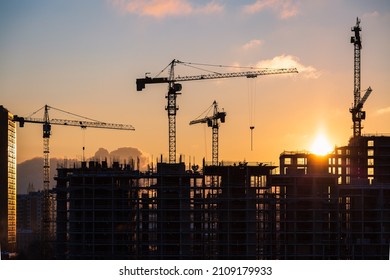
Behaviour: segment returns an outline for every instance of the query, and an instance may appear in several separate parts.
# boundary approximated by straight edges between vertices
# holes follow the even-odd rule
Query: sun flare
[[[333,149],[325,135],[321,133],[319,133],[316,138],[312,144],[310,148],[310,150],[313,154],[320,155],[322,156],[330,153]]]

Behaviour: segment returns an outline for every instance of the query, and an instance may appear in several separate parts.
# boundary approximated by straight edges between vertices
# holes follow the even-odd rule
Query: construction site
[[[363,106],[373,90],[369,86],[362,97],[360,82],[361,55],[360,20],[356,19],[351,42],[354,47],[354,101],[350,111],[352,117],[353,133],[347,145],[335,148],[332,152],[325,155],[318,155],[305,151],[284,151],[279,155],[279,166],[263,162],[226,162],[219,159],[218,129],[227,117],[227,113],[219,109],[216,100],[212,105],[212,115],[190,121],[190,125],[205,124],[212,129],[212,162],[203,161],[201,165],[187,164],[176,153],[176,132],[177,96],[181,94],[181,82],[242,77],[249,78],[266,75],[299,73],[296,68],[251,70],[243,72],[218,73],[190,76],[176,76],[174,67],[178,64],[190,64],[175,59],[167,66],[169,77],[151,77],[147,75],[136,80],[136,91],[143,91],[148,84],[168,84],[166,111],[168,116],[168,160],[160,159],[145,170],[141,170],[138,158],[127,162],[100,160],[85,160],[71,164],[64,162],[57,167],[55,188],[49,189],[49,142],[51,125],[65,125],[111,129],[134,130],[133,126],[100,122],[93,120],[77,121],[50,119],[48,113],[50,106],[44,106],[44,119],[7,115],[7,127],[18,122],[22,128],[25,123],[43,124],[44,170],[42,201],[41,238],[44,245],[42,258],[81,260],[97,259],[184,260],[194,259],[207,260],[231,260],[240,259],[287,260],[388,259],[390,242],[390,135],[362,135],[362,122],[366,116]],[[17,243],[14,230],[11,240],[14,251]],[[13,155],[1,153],[2,161]],[[2,244],[7,243],[7,237],[2,235]],[[251,134],[255,126],[250,126]]]

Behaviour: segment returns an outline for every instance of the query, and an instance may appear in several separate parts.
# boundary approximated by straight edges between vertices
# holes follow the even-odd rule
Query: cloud
[[[258,0],[252,4],[246,5],[243,7],[243,11],[248,14],[254,14],[262,11],[267,9],[271,9],[276,13],[278,14],[279,18],[284,19],[286,19],[297,15],[298,13],[298,6],[297,1],[291,0]]]
[[[256,64],[256,67],[261,68],[297,68],[298,71],[300,76],[311,79],[315,79],[319,77],[320,76],[320,72],[318,70],[311,66],[306,66],[300,63],[298,58],[294,56],[290,55],[281,55],[273,58],[269,60],[265,60],[261,61]]]
[[[390,113],[390,107],[385,107],[387,108],[378,109],[376,112],[378,115],[381,115]]]
[[[140,169],[146,169],[148,161],[148,156],[140,150],[136,148],[130,147],[122,147],[110,152],[107,149],[103,148],[99,148],[97,152],[95,153],[94,158],[95,159],[99,161],[102,160],[107,160],[110,164],[114,161],[116,161],[122,163],[129,163],[132,161],[137,161],[137,158],[140,162]]]
[[[184,16],[194,14],[213,14],[222,12],[225,8],[223,6],[215,1],[212,1],[204,5],[200,6],[196,6],[191,3],[187,0],[110,0],[111,4],[119,9],[124,12],[129,13],[136,14],[142,16],[157,18],[163,18],[169,16]]]
[[[246,51],[257,47],[262,45],[264,43],[260,40],[258,39],[254,39],[250,41],[243,45],[241,48]]]
[[[374,12],[370,12],[364,13],[362,17],[365,18],[375,18],[380,16],[380,13],[377,11],[372,11]]]

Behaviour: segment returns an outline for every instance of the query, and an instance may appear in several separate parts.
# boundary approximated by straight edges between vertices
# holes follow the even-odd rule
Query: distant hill
[[[43,157],[36,157],[18,164],[17,167],[17,193],[22,194],[27,193],[28,184],[33,184],[35,191],[43,189]],[[136,162],[138,157],[140,162],[140,170],[145,169],[147,164],[148,158],[139,149],[130,147],[123,147],[110,152],[107,149],[101,148],[95,153],[94,157],[87,160],[95,160],[100,161],[107,160],[110,165],[114,160],[123,163],[129,163],[132,159]],[[55,158],[50,158],[50,186],[54,187],[56,183],[53,178],[57,172],[56,170],[59,164],[63,166],[65,160],[68,167],[72,167],[76,160],[74,159],[67,159],[67,160]]]
[[[17,167],[17,193],[20,194],[27,193],[27,189],[29,184],[33,184],[35,191],[43,189],[43,157],[35,157],[37,158],[30,159],[18,164]],[[55,185],[55,182],[52,178],[56,173],[57,164],[60,160],[56,158],[51,158],[50,161],[51,186]]]

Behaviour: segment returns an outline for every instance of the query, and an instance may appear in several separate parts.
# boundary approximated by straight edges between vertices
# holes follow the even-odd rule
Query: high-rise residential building
[[[27,194],[17,194],[17,243],[18,253],[25,252],[29,250],[29,246],[33,243],[42,240],[42,229],[44,197],[44,193],[41,191],[31,191]],[[38,250],[35,246],[34,251]],[[33,252],[36,254],[38,252]]]
[[[0,105],[0,245],[2,251],[14,252],[16,248],[16,215],[17,217],[16,209],[17,205],[16,204],[16,126],[13,120],[13,116],[7,109]]]

